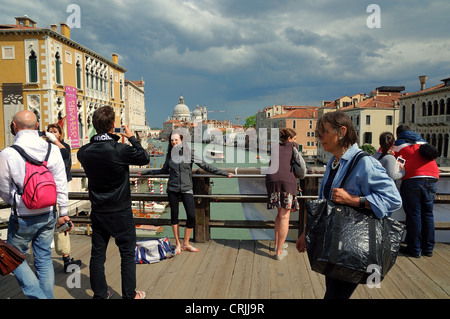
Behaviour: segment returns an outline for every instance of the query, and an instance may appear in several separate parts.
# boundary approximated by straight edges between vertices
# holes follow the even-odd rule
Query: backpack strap
[[[33,158],[26,153],[20,146],[16,145],[11,145],[12,148],[16,150],[19,154],[29,162],[35,165],[43,165],[43,162],[47,162],[49,157],[51,148],[51,144],[49,142],[48,144],[48,148],[46,156],[44,160],[45,161],[39,161]]]

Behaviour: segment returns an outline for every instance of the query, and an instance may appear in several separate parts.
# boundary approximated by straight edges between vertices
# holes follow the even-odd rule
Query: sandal
[[[181,246],[176,246],[175,252],[175,256],[176,255],[181,253]]]
[[[134,299],[145,299],[146,295],[147,294],[143,291],[136,291],[136,295]]]
[[[186,246],[183,246],[182,249],[184,251],[194,252],[198,252],[199,250],[199,249],[194,247],[190,245]]]

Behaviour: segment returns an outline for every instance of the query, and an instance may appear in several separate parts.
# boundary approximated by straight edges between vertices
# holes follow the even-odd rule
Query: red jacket
[[[395,146],[394,145],[395,158],[400,156],[406,160],[405,165],[405,169],[406,173],[403,180],[418,176],[425,177],[432,177],[439,178],[439,169],[437,165],[435,160],[430,160],[423,157],[419,152],[420,144],[414,144],[407,143]]]

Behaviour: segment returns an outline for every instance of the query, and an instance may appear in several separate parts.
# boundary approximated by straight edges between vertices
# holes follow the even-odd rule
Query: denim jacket
[[[401,208],[402,202],[399,192],[393,180],[387,175],[385,170],[381,165],[378,160],[370,156],[364,156],[353,169],[348,178],[344,187],[347,192],[353,195],[364,196],[371,206],[374,213],[378,218],[382,218],[386,216],[390,216],[393,212]],[[335,188],[339,188],[342,181],[352,161],[353,157],[361,151],[355,142],[344,154],[341,158],[338,170],[332,184],[331,189]],[[333,155],[327,164],[323,180],[320,187],[319,194],[319,198],[324,198],[324,187],[331,169],[331,163],[335,160]]]

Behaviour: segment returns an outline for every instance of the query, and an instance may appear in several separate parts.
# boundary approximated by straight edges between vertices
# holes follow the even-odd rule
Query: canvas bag
[[[345,205],[336,204],[328,199],[320,199],[307,202],[307,223],[305,236],[308,256],[312,270],[332,278],[349,282],[366,284],[375,269],[381,282],[396,260],[405,226],[388,216],[378,220],[371,210],[360,209]],[[349,168],[341,186],[342,188],[350,172],[364,154],[360,153],[355,159],[354,163]]]
[[[155,263],[167,258],[175,257],[175,252],[171,245],[171,244],[167,237],[163,238],[155,239],[137,242],[135,252],[135,262],[139,264],[146,264]]]
[[[48,142],[48,150],[45,159],[41,162],[34,159],[27,154],[22,148],[17,145],[10,146],[17,151],[25,160],[25,176],[22,191],[18,186],[15,182],[18,194],[22,196],[22,201],[28,209],[37,209],[56,205],[57,195],[56,184],[52,173],[47,169],[47,163],[51,149],[51,144]]]

